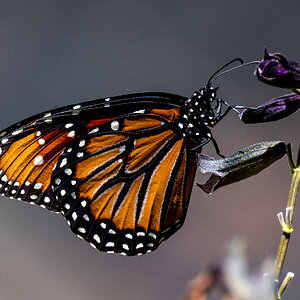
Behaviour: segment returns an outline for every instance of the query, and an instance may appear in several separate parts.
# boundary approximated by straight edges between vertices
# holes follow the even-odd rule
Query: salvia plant
[[[291,185],[287,203],[283,212],[279,212],[277,216],[281,226],[282,232],[275,262],[268,260],[264,262],[259,274],[253,275],[249,274],[246,264],[244,243],[240,241],[232,241],[229,247],[227,257],[222,264],[210,267],[191,282],[183,299],[203,300],[207,299],[209,292],[215,287],[221,288],[222,300],[277,300],[282,299],[283,295],[295,274],[290,272],[282,276],[282,270],[293,229],[292,221],[295,210],[296,199],[300,178],[300,148],[296,159],[292,158],[291,144],[280,141],[264,142],[249,146],[227,157],[216,159],[203,154],[198,154],[198,165],[202,173],[212,173],[205,184],[196,184],[207,193],[211,193],[224,186],[255,175],[282,157],[287,156],[292,176]],[[285,118],[294,113],[300,108],[300,65],[296,62],[290,60],[280,53],[269,53],[265,48],[263,60],[255,62],[257,66],[254,73],[259,81],[272,86],[291,90],[291,92],[268,101],[256,107],[233,107],[239,114],[240,120],[246,124],[271,122]]]

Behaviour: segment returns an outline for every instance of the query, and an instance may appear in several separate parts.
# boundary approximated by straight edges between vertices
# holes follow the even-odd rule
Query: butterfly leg
[[[238,110],[244,109],[251,108],[251,107],[240,105],[232,105],[227,102],[223,100],[222,101],[227,107],[228,105],[228,108],[233,110],[234,111],[239,114],[241,112]]]
[[[218,155],[223,158],[225,157],[225,156],[221,154],[217,143],[216,141],[210,133],[210,137],[209,138],[198,145],[196,147],[192,148],[192,151],[196,150],[200,148],[209,142],[212,141],[217,154]]]
[[[217,155],[218,155],[223,158],[225,158],[225,156],[221,154],[217,143],[215,139],[214,140],[213,136],[211,136],[211,141],[212,141],[216,151]]]
[[[240,114],[240,111],[238,110],[245,109],[249,108],[250,107],[239,105],[232,105],[229,103],[221,99],[219,99],[216,116],[216,123],[223,119],[228,113],[231,109],[232,110],[237,113]],[[224,113],[221,113],[222,107],[223,104],[227,106],[227,108]]]
[[[228,113],[232,108],[234,111],[234,107],[230,105],[230,104],[221,99],[220,99],[216,115],[216,123],[223,119]],[[227,108],[224,113],[221,113],[222,105],[223,104],[224,104],[228,107]]]

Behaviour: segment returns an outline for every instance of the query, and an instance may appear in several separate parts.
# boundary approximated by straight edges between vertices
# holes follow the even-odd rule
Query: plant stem
[[[284,262],[286,255],[289,242],[291,235],[291,233],[286,233],[288,232],[283,231],[278,249],[277,256],[275,262],[275,279],[278,280],[281,274]],[[289,196],[287,204],[287,207],[291,207],[291,211],[290,220],[292,220],[295,209],[296,199],[299,186],[300,178],[300,166],[298,166],[298,167],[292,170],[294,174],[293,175]]]

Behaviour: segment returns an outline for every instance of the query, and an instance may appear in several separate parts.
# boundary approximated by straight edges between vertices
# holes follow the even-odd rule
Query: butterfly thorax
[[[204,143],[209,140],[210,140],[211,136],[209,127],[213,127],[217,123],[215,110],[218,106],[218,101],[216,97],[216,89],[209,86],[205,86],[205,87],[193,93],[192,97],[188,98],[185,103],[184,112],[182,122],[178,126],[188,135],[194,140],[198,143]],[[216,107],[212,106],[216,103]]]

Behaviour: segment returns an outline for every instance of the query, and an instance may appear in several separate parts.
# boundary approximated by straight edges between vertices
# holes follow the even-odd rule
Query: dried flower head
[[[290,115],[296,111],[300,108],[300,95],[295,93],[285,95],[281,96],[268,101],[262,104],[257,107],[251,108],[252,107],[247,108],[240,113],[240,118],[245,124],[266,122],[275,121],[286,117]]]

